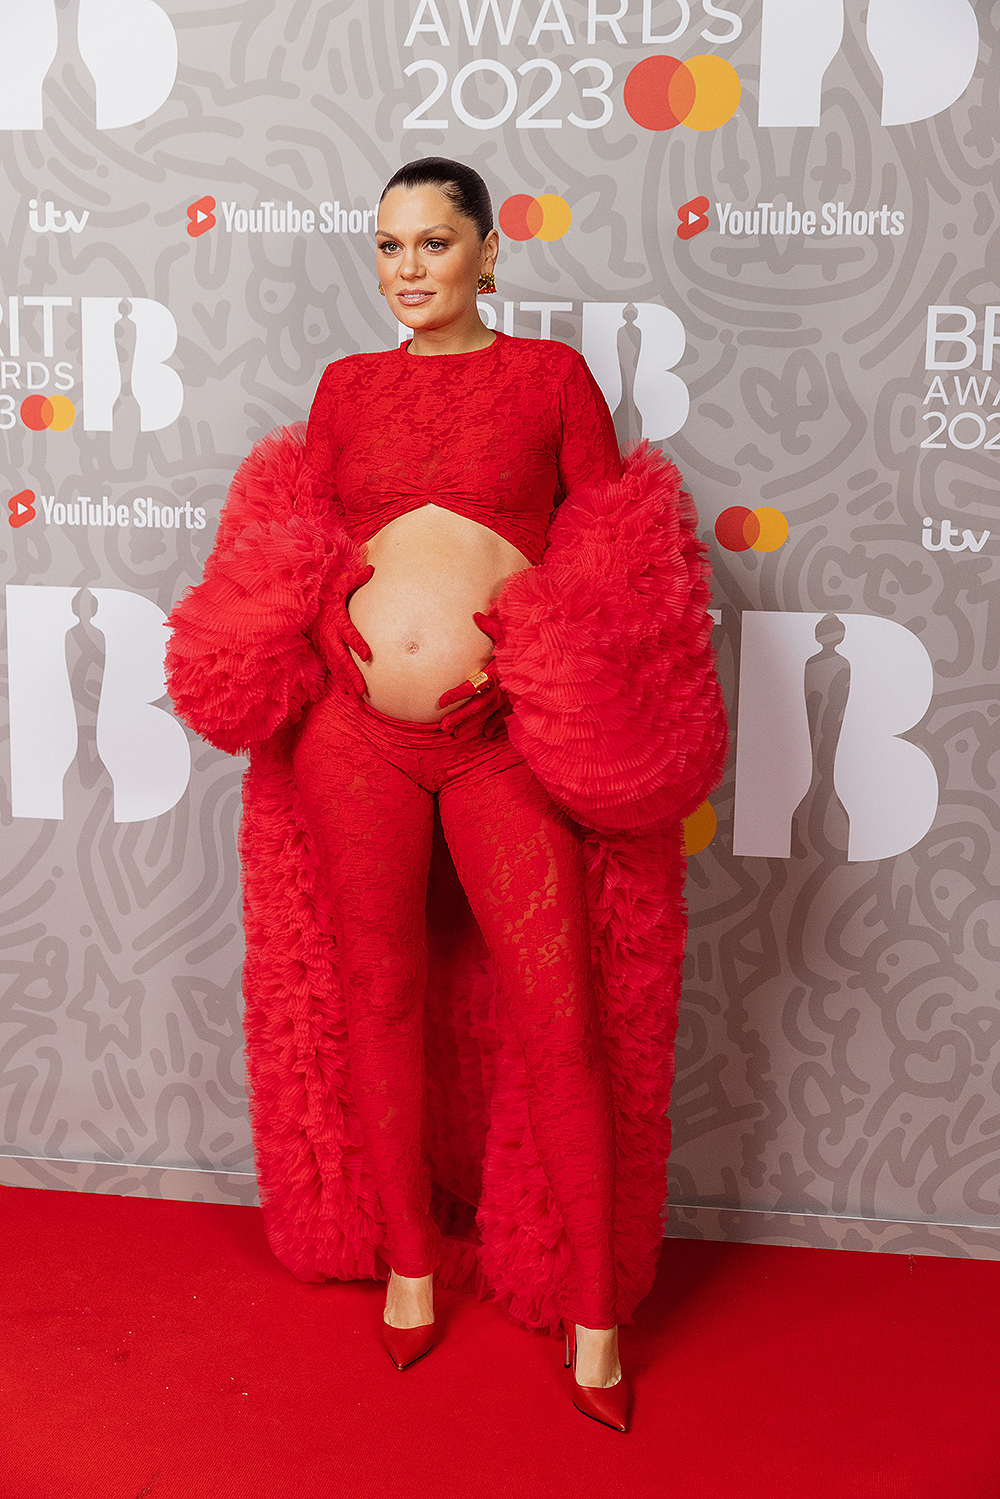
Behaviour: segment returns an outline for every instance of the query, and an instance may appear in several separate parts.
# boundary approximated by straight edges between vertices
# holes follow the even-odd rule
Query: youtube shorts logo
[[[214,213],[216,206],[216,200],[210,196],[205,196],[189,205],[187,209],[188,224],[187,229],[188,236],[198,237],[212,228],[216,225],[216,219]]]
[[[698,196],[682,205],[677,211],[679,222],[676,235],[683,240],[689,240],[709,227],[708,210],[710,206],[708,197]]]
[[[35,518],[35,493],[29,490],[25,490],[10,498],[8,502],[9,516],[9,525],[13,528],[19,528]]]

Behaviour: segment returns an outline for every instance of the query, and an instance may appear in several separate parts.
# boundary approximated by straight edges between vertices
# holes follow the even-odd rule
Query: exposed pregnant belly
[[[532,565],[514,546],[477,522],[430,503],[393,520],[367,542],[366,555],[375,572],[369,582],[352,594],[348,614],[373,653],[368,663],[354,656],[367,682],[366,700],[375,708],[391,716],[413,722],[436,722],[451,710],[436,707],[439,697],[483,669],[491,657],[494,643],[474,624],[473,613],[487,610],[509,576]]]

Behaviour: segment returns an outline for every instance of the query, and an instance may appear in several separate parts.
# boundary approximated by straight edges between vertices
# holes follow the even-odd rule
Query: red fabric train
[[[695,535],[696,512],[675,467],[644,440],[624,456],[623,478],[571,489],[554,514],[542,563],[509,578],[494,607],[505,631],[495,657],[512,708],[509,735],[549,793],[583,829],[593,954],[614,1091],[617,1141],[616,1255],[623,1325],[652,1284],[662,1236],[674,1039],[687,920],[681,823],[719,782],[728,751],[728,729],[712,651],[707,546]],[[298,804],[290,760],[301,715],[327,688],[326,665],[311,638],[324,586],[364,556],[337,519],[335,492],[304,460],[304,422],[261,439],[234,478],[204,577],[173,610],[167,664],[169,690],[179,714],[204,738],[230,753],[249,752],[240,836],[247,957],[244,970],[246,1055],[255,1151],[265,1228],[274,1254],[302,1280],[386,1278],[379,1204],[361,1143],[351,1090],[344,1018],[317,859]],[[446,1238],[437,1284],[496,1299],[510,1317],[530,1329],[555,1332],[568,1255],[565,1234],[529,1131],[523,1057],[505,1021],[492,965],[441,836],[437,836],[429,884],[426,1043],[432,1210]]]

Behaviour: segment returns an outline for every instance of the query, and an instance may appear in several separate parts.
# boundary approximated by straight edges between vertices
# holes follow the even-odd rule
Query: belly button
[[[418,652],[420,647],[418,641],[409,641],[404,643],[404,650],[408,653],[412,654]]]

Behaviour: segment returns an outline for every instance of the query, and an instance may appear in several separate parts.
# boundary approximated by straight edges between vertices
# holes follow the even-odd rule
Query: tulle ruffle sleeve
[[[644,439],[624,458],[622,477],[575,485],[555,514],[542,564],[511,576],[493,607],[504,632],[495,652],[501,681],[510,698],[509,735],[553,797],[585,826],[607,832],[644,830],[690,815],[718,783],[728,752],[728,726],[712,648],[707,546],[696,534],[696,510],[675,466]]]
[[[167,688],[178,713],[200,736],[229,753],[245,752],[294,720],[323,693],[328,669],[308,633],[318,613],[323,585],[347,558],[356,559],[359,550],[336,521],[332,483],[306,454],[306,423],[299,422],[272,432],[258,442],[235,474],[222,512],[215,542],[201,581],[189,589],[175,606],[167,622],[171,632],[166,657]]]

